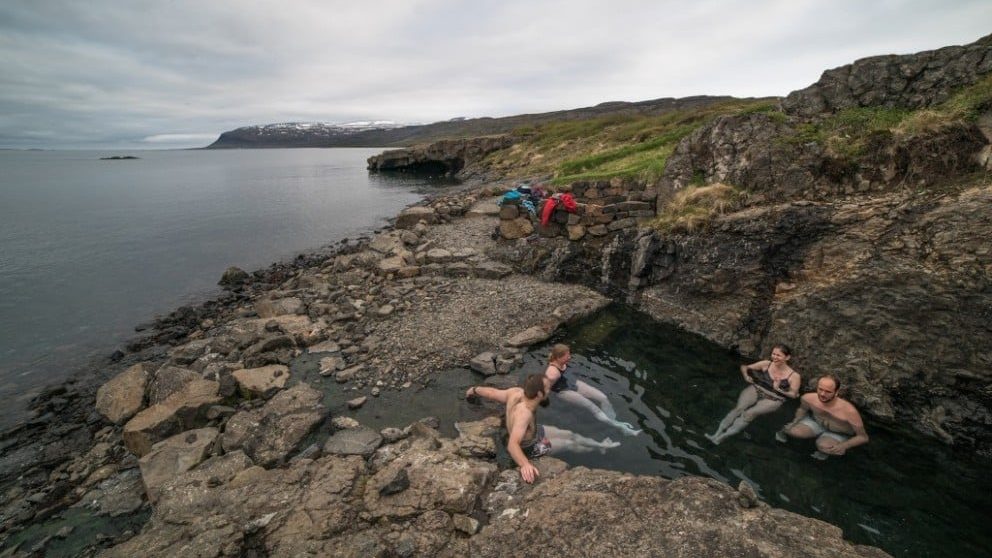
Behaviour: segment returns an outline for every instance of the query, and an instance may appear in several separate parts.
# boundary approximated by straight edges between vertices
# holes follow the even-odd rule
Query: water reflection
[[[562,455],[569,463],[674,478],[689,474],[708,476],[736,486],[742,479],[752,484],[761,497],[770,504],[839,525],[849,541],[878,546],[897,556],[987,555],[992,545],[987,529],[992,513],[984,501],[992,488],[982,464],[908,430],[865,418],[872,443],[853,449],[846,457],[817,461],[810,456],[815,449],[812,440],[793,440],[785,444],[774,441],[774,433],[793,416],[798,402],[790,401],[774,413],[757,418],[745,431],[715,447],[703,434],[713,431],[744,385],[738,370],[740,357],[693,335],[651,322],[646,316],[622,307],[613,307],[552,341],[569,343],[573,356],[569,371],[607,394],[617,410],[617,418],[645,430],[640,436],[623,438],[621,446],[604,454]],[[565,404],[553,403],[541,413],[541,421],[598,439],[617,436],[616,430]],[[543,371],[551,343],[527,355],[521,374]],[[793,365],[801,375],[802,355],[795,355]]]

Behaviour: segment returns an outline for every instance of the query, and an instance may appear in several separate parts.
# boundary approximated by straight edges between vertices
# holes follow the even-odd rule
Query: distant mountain
[[[404,125],[386,121],[359,122],[345,124],[291,123],[244,127],[223,133],[208,149],[230,148],[340,147],[400,147],[446,139],[451,139],[507,133],[515,129],[554,121],[584,119],[613,115],[648,115],[699,107],[731,99],[726,96],[697,96],[678,99],[666,98],[637,102],[607,102],[591,107],[534,114],[529,114],[497,118],[459,118],[423,125]]]
[[[338,124],[295,122],[248,126],[225,132],[212,144],[207,148],[263,148],[339,146],[347,144],[348,138],[363,132],[387,130],[405,125],[387,121],[362,121]]]

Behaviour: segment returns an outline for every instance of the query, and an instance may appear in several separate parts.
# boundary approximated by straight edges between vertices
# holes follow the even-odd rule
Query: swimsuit
[[[836,440],[840,442],[844,442],[848,440],[853,436],[836,432],[835,432],[828,429],[827,425],[817,419],[813,416],[805,416],[798,424],[807,426],[813,433],[815,437],[825,436]]]
[[[565,390],[577,391],[577,381],[573,378],[565,374],[565,370],[553,364],[548,365],[556,368],[560,373],[559,377],[551,387],[551,391],[556,392],[567,391]]]
[[[765,399],[777,402],[785,402],[785,397],[774,391],[770,370],[771,363],[767,368],[758,372],[750,371],[754,382],[756,392],[759,399]],[[787,390],[791,387],[788,381],[795,372],[793,370],[786,378],[779,380],[779,389],[783,390]]]
[[[521,443],[521,449],[528,458],[533,459],[540,457],[548,453],[553,449],[550,441],[545,435],[545,431],[542,425],[535,426],[535,434],[532,440],[526,443]]]

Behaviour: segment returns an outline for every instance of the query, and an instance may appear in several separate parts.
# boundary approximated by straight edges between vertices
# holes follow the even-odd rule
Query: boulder
[[[513,336],[504,343],[510,347],[527,347],[541,342],[546,340],[551,336],[551,332],[540,326],[534,326]]]
[[[219,433],[216,428],[201,428],[180,433],[153,445],[150,452],[139,459],[139,466],[149,502],[154,503],[158,500],[161,486],[167,481],[181,473],[190,470],[204,460],[209,454]]]
[[[427,207],[418,207],[409,208],[401,212],[397,217],[395,224],[395,229],[412,229],[422,220],[429,224],[434,224],[438,222],[438,217],[434,209]]]
[[[737,504],[737,491],[723,483],[707,478],[688,476],[672,481],[655,476],[638,476],[614,471],[592,470],[580,467],[553,476],[545,474],[541,459],[542,474],[534,488],[502,501],[511,506],[491,511],[491,520],[472,540],[472,555],[482,557],[504,556],[508,548],[533,548],[554,549],[544,554],[554,556],[643,556],[736,558],[742,556],[833,556],[881,558],[889,555],[876,548],[853,545],[843,540],[841,529],[823,522],[761,505],[756,508],[743,508]],[[556,526],[552,531],[545,527],[552,524]]]
[[[413,517],[425,512],[436,509],[449,513],[471,514],[474,510],[477,499],[496,472],[496,464],[435,451],[437,440],[429,436],[415,440],[411,449],[385,466],[370,478],[366,486],[364,502],[369,514],[374,518],[395,521]],[[395,492],[385,489],[390,483],[394,485],[402,470],[408,478],[407,489]]]
[[[398,232],[389,232],[376,235],[369,244],[369,248],[383,254],[387,255],[404,248],[404,243]]]
[[[347,401],[347,407],[352,410],[360,408],[367,402],[367,396],[360,396],[362,397],[355,398]]]
[[[121,425],[143,408],[145,392],[151,374],[147,363],[139,363],[122,372],[99,388],[96,397],[96,410],[110,421]]]
[[[495,458],[497,454],[497,446],[498,434],[501,424],[501,419],[497,416],[491,416],[480,421],[470,422],[456,422],[454,426],[459,434],[455,441],[456,453],[462,457]]]
[[[241,286],[249,279],[249,275],[243,270],[234,266],[227,268],[217,284],[227,289],[235,289]]]
[[[360,455],[368,459],[383,442],[382,436],[371,428],[361,427],[342,430],[335,433],[328,439],[323,448],[323,455]]]
[[[306,310],[305,306],[300,298],[292,297],[287,297],[278,299],[263,299],[256,302],[255,307],[256,312],[260,318],[271,318],[284,315],[305,314]]]
[[[403,257],[395,256],[392,257],[386,258],[380,260],[377,265],[378,271],[382,274],[396,273],[409,266]]]
[[[217,382],[199,379],[186,384],[182,390],[172,395],[163,402],[151,406],[137,414],[124,425],[122,436],[125,447],[139,457],[147,454],[155,443],[181,431],[201,426],[205,419],[206,410],[221,400],[218,392],[221,385]]]
[[[264,467],[270,467],[284,462],[314,428],[325,418],[327,411],[321,403],[323,394],[306,384],[302,383],[277,394],[261,408],[239,412],[230,418],[220,441],[225,452],[241,450],[256,463]]]
[[[170,365],[164,365],[153,374],[148,386],[148,400],[151,405],[157,404],[162,402],[172,395],[182,390],[184,386],[193,381],[201,378],[200,374],[194,371],[188,369]]]
[[[326,377],[336,373],[338,371],[343,369],[348,365],[344,358],[338,355],[331,356],[322,358],[319,363],[319,374]]]
[[[496,355],[491,352],[484,352],[474,357],[470,362],[470,368],[475,371],[480,373],[486,376],[490,376],[496,374],[496,367],[495,363]]]
[[[232,375],[237,382],[242,393],[246,395],[264,397],[275,391],[283,388],[290,376],[290,371],[288,367],[283,365],[272,365],[256,368],[235,370]]]
[[[499,226],[501,236],[505,239],[512,240],[529,236],[534,232],[534,228],[529,218],[525,217],[520,217],[510,220],[501,220]]]
[[[439,248],[434,248],[427,251],[427,259],[429,263],[444,263],[454,260],[451,252],[447,250]]]

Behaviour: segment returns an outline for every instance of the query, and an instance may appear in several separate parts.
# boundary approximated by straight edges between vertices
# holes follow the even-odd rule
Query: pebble
[[[367,401],[367,397],[363,396],[348,401],[347,404],[348,408],[354,410],[362,407]]]

